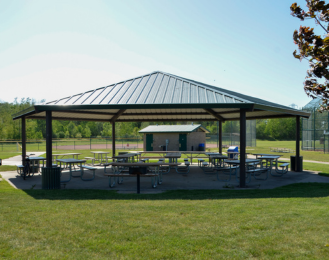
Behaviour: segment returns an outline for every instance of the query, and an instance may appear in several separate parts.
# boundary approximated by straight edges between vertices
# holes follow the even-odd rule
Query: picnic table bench
[[[95,177],[95,172],[97,169],[97,168],[85,165],[82,165],[80,166],[82,171],[81,176],[80,176],[82,180],[86,181],[90,181],[94,179]],[[86,169],[90,171],[92,171],[92,177],[90,178],[83,178],[84,172],[85,174],[84,169]]]

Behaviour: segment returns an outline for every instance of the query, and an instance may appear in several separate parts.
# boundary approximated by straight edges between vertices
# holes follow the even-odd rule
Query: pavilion
[[[85,92],[38,105],[34,105],[13,115],[14,120],[21,119],[22,125],[22,159],[26,154],[26,119],[46,119],[46,168],[52,169],[52,120],[66,120],[111,122],[112,126],[112,152],[115,156],[115,122],[124,122],[149,121],[155,122],[174,121],[219,121],[219,152],[222,153],[222,122],[233,120],[240,120],[240,159],[241,163],[240,172],[240,187],[245,187],[246,130],[246,119],[254,119],[296,117],[296,172],[301,171],[299,162],[300,152],[300,117],[309,118],[309,113],[228,90],[163,72],[156,71],[151,73]]]

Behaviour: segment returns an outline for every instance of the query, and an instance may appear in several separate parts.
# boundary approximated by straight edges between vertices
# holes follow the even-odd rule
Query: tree
[[[310,68],[307,72],[304,84],[304,89],[307,95],[313,98],[321,98],[323,102],[321,109],[329,110],[329,48],[329,4],[326,4],[325,1],[315,0],[306,0],[306,4],[308,11],[306,12],[295,3],[292,4],[290,8],[292,16],[296,17],[303,21],[306,19],[314,19],[315,23],[319,25],[323,29],[325,34],[322,36],[314,34],[314,28],[304,26],[300,26],[299,31],[295,30],[293,34],[294,43],[298,46],[299,53],[295,50],[293,54],[295,58],[301,60],[305,59],[309,62]]]

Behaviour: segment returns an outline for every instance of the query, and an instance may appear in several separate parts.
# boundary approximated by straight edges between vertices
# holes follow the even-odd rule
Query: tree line
[[[112,137],[112,125],[107,122],[69,121],[53,120],[52,127],[53,138],[79,138],[102,137]],[[18,101],[16,98],[13,103],[0,102],[0,140],[21,140],[21,120],[12,120],[14,114],[35,104],[34,100],[29,98],[25,99]],[[263,140],[295,140],[295,118],[279,118],[281,119],[256,120],[256,138]],[[162,123],[156,122],[138,122],[120,123],[116,123],[116,136],[121,137],[137,137],[142,136],[139,131],[149,125],[156,124],[186,124],[186,122],[166,122]],[[26,136],[28,140],[39,140],[46,138],[46,124],[45,120],[35,120],[28,119],[26,122]],[[228,121],[222,124],[223,133],[239,133],[239,121]],[[210,134],[217,135],[217,122],[209,121],[211,122],[192,122],[195,124],[201,124],[210,131]]]

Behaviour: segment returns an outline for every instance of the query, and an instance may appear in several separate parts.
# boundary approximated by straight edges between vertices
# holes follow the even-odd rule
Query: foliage
[[[329,109],[329,33],[329,4],[326,4],[325,1],[315,0],[306,0],[306,5],[309,11],[305,11],[296,4],[298,3],[293,3],[290,8],[292,16],[296,17],[303,21],[306,19],[314,19],[316,24],[318,24],[323,29],[325,34],[323,36],[314,34],[314,29],[306,26],[300,26],[299,31],[295,30],[293,34],[293,39],[298,48],[299,53],[295,50],[293,54],[295,58],[301,60],[306,59],[309,63],[310,68],[307,72],[306,78],[304,82],[304,89],[308,96],[313,98],[320,97],[324,103],[321,109]],[[319,78],[322,82],[317,82]]]
[[[256,123],[256,135],[257,139],[264,140],[295,140],[295,135],[296,123],[295,118],[277,118],[279,119],[257,120]]]

